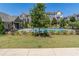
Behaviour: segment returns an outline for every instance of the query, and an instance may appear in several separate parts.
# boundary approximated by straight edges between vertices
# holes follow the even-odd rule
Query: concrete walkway
[[[16,48],[14,49],[0,49],[0,56],[79,56],[79,48],[36,48],[30,49],[32,48],[27,49],[29,48],[25,49],[27,48],[23,49]]]

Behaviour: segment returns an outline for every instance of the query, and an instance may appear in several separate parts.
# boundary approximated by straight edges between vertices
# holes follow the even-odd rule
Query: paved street
[[[16,48],[14,49],[0,49],[0,56],[79,56],[79,48],[32,48],[34,49],[30,48],[25,49],[27,48],[23,49]]]

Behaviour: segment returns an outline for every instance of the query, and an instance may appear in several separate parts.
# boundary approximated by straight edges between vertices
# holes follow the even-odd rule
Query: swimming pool
[[[75,31],[73,29],[69,29],[59,28],[24,28],[26,29],[17,30],[19,31],[32,32],[36,33],[37,32],[43,32],[41,33],[46,32],[60,32],[71,31]]]
[[[47,31],[48,32],[63,32],[69,29],[57,28],[35,28],[31,31],[34,32],[39,32],[39,31],[43,33],[43,32]]]

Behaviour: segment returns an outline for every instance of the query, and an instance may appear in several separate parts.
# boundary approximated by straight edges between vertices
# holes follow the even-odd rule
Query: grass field
[[[35,37],[31,35],[1,35],[0,38],[0,48],[61,48],[68,47],[66,48],[73,47],[79,47],[79,35],[53,35],[50,37]]]

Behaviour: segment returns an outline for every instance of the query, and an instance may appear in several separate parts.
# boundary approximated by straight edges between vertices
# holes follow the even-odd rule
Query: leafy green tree
[[[41,3],[37,3],[35,7],[32,9],[30,15],[31,13],[32,23],[32,27],[37,27],[38,28],[45,27],[46,23],[45,25],[46,18],[45,20],[45,4]]]
[[[0,18],[0,34],[3,34],[4,32],[4,27],[1,17]]]
[[[65,20],[61,18],[60,21],[60,28],[65,28],[66,24],[66,21]]]
[[[51,23],[52,25],[56,25],[57,23],[57,19],[54,17]]]
[[[48,15],[46,13],[45,15],[45,21],[43,22],[44,24],[44,28],[46,28],[50,26],[50,19]]]
[[[73,17],[70,17],[70,19],[69,26],[73,29],[77,26],[75,17],[71,16]]]
[[[71,16],[73,17],[70,17],[70,21],[73,22],[77,21],[76,20],[75,17]]]
[[[48,26],[47,25],[49,24],[49,20],[47,15],[45,13],[45,4],[41,3],[37,3],[33,9],[32,9],[30,14],[32,19],[32,27],[35,28],[39,28],[39,34],[40,32],[40,28],[47,28]],[[46,18],[46,16],[47,16],[47,17]]]

